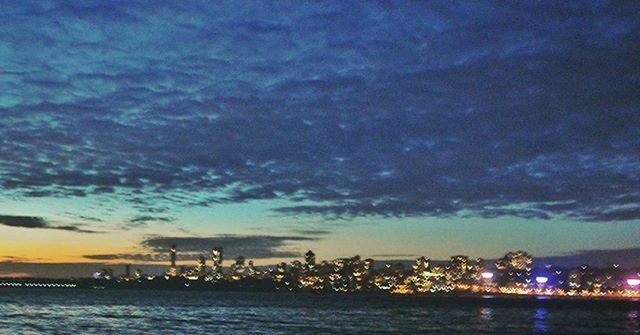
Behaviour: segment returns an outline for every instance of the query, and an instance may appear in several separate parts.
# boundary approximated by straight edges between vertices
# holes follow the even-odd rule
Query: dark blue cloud
[[[129,224],[135,226],[140,225],[144,225],[150,222],[154,222],[169,223],[174,221],[175,219],[171,217],[157,216],[145,215],[141,215],[133,218],[129,220]]]
[[[48,221],[41,217],[24,216],[4,215],[0,215],[0,225],[23,228],[32,229],[51,229],[62,230],[81,233],[98,233],[97,231],[89,230],[81,228],[82,224],[60,225],[51,225]]]
[[[287,215],[319,215],[342,218],[372,215],[561,218],[590,221],[636,220],[640,218],[640,95],[637,89],[640,83],[640,22],[637,5],[615,2],[496,5],[484,2],[408,4],[227,4],[155,2],[133,4],[115,1],[39,4],[5,3],[0,18],[0,186],[3,194],[31,197],[53,196],[76,197],[98,194],[129,199],[142,210],[167,204],[196,205],[282,198],[292,200],[291,205],[274,210]]]
[[[88,259],[106,261],[119,260],[150,261],[168,261],[171,247],[176,244],[178,251],[178,260],[193,260],[202,255],[209,255],[213,248],[222,247],[226,258],[231,259],[241,256],[253,259],[278,258],[294,258],[301,257],[302,253],[293,247],[291,243],[316,241],[321,239],[317,236],[310,237],[297,235],[283,236],[259,235],[222,235],[213,237],[186,237],[152,236],[146,238],[140,243],[147,253],[94,254],[82,256]]]

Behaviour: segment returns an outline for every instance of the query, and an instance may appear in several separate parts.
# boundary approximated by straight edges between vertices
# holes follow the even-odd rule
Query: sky
[[[170,245],[177,244],[181,264],[193,264],[199,254],[221,245],[228,260],[241,254],[261,265],[297,259],[310,248],[323,260],[354,255],[379,259],[410,259],[421,255],[440,260],[459,253],[494,260],[509,251],[523,249],[537,257],[594,262],[621,261],[640,266],[640,19],[637,2],[604,1],[493,3],[484,1],[366,2],[51,1],[26,2],[2,1],[0,15],[0,276],[33,275],[79,275],[103,264],[166,264]]]

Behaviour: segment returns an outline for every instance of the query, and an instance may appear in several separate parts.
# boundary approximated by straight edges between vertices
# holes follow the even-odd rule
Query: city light
[[[640,279],[636,278],[629,278],[631,279],[627,279],[628,286],[629,285],[633,287],[637,287],[636,286],[640,285]]]
[[[481,275],[482,278],[485,279],[491,279],[495,276],[494,275],[492,272],[483,272]]]
[[[374,259],[357,256],[318,261],[314,252],[308,251],[302,260],[294,260],[289,263],[283,262],[273,266],[258,266],[251,260],[239,255],[229,267],[222,267],[223,251],[221,247],[213,248],[209,258],[203,254],[195,255],[192,265],[178,265],[178,249],[175,245],[168,249],[168,270],[159,274],[145,274],[141,268],[132,268],[132,264],[125,264],[119,275],[112,268],[105,268],[91,274],[91,278],[56,281],[43,281],[36,279],[16,279],[0,281],[0,287],[45,288],[99,288],[210,290],[244,290],[327,293],[331,292],[344,293],[362,292],[401,295],[459,294],[485,296],[497,296],[504,295],[545,297],[620,298],[640,299],[640,278],[634,274],[625,275],[627,270],[616,267],[598,268],[584,265],[572,268],[562,268],[549,265],[542,269],[531,266],[534,257],[522,251],[510,252],[495,262],[495,269],[481,259],[460,255],[453,256],[447,261],[433,261],[423,256],[416,259],[413,263],[388,262],[376,268]],[[536,274],[554,273],[553,285],[549,285],[551,277]]]

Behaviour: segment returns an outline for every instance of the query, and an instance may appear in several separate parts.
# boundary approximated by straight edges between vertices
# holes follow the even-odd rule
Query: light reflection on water
[[[627,313],[627,315],[626,330],[630,333],[640,334],[640,319],[639,321],[640,314],[638,310],[632,310]]]
[[[480,317],[482,321],[492,321],[493,319],[493,310],[489,307],[484,307],[480,308]]]
[[[359,295],[349,296],[266,293],[225,293],[201,292],[44,290],[2,289],[0,293],[0,334],[66,334],[89,333],[219,334],[238,333],[267,334],[309,334],[332,333],[367,334],[522,334],[539,333],[562,334],[638,334],[639,320],[638,306],[631,303],[602,302],[596,305],[577,302],[527,301],[492,299],[421,298]]]
[[[535,312],[534,320],[534,331],[537,333],[547,333],[548,331],[548,327],[546,317],[547,319],[548,310],[545,308],[537,308]]]

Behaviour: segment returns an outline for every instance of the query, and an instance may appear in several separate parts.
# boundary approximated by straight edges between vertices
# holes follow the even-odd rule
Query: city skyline
[[[309,248],[327,260],[356,255],[384,260],[411,260],[423,255],[439,261],[459,254],[496,260],[509,251],[525,250],[535,257],[568,264],[622,262],[629,267],[640,266],[640,65],[640,21],[635,3],[609,2],[494,4],[480,1],[412,3],[308,3],[303,6],[283,3],[187,3],[65,2],[5,3],[0,18],[0,242],[0,276],[71,276],[101,264],[165,264],[169,247],[180,245],[179,263],[195,264],[195,256],[219,245],[231,259],[242,255],[264,266],[301,258]]]
[[[223,247],[213,247],[208,257],[204,254],[198,255],[196,266],[177,265],[179,247],[172,244],[168,251],[168,267],[163,271],[150,273],[141,267],[125,264],[122,274],[107,267],[94,272],[91,277],[57,279],[53,278],[17,277],[0,280],[0,288],[103,289],[172,290],[270,292],[354,293],[462,297],[483,299],[510,296],[515,297],[609,299],[636,299],[640,297],[640,268],[630,269],[613,262],[601,267],[584,264],[568,267],[550,263],[536,263],[531,255],[521,250],[508,252],[499,259],[492,261],[461,255],[452,256],[446,261],[435,261],[422,255],[409,263],[385,261],[382,266],[371,258],[363,258],[358,255],[330,260],[319,260],[312,250],[307,251],[302,260],[295,260],[289,263],[282,262],[270,267],[258,267],[253,261],[241,256],[236,257],[227,268],[223,266],[224,252]],[[211,266],[206,265],[209,257]]]

